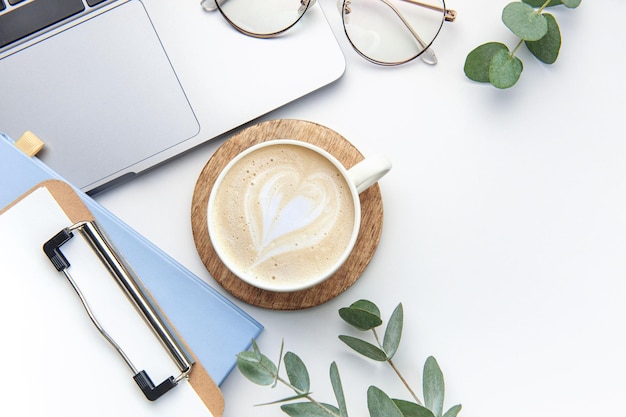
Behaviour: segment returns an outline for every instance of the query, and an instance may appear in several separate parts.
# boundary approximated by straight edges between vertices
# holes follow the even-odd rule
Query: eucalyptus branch
[[[392,360],[399,346],[403,324],[403,309],[401,303],[395,308],[386,327],[382,342],[375,329],[383,324],[378,307],[369,301],[361,300],[339,310],[339,315],[349,324],[361,331],[371,330],[378,346],[352,336],[340,335],[339,339],[357,352],[373,360],[388,363],[411,394],[414,402],[392,399],[384,392],[376,386],[370,386],[367,392],[367,400],[370,417],[456,417],[461,410],[461,405],[453,406],[443,414],[444,394],[444,386],[443,375],[436,360],[431,356],[425,362],[423,373],[424,403],[420,401]],[[347,407],[337,365],[334,361],[330,367],[330,379],[338,406],[316,401],[311,395],[309,375],[306,366],[296,354],[288,352],[283,355],[283,346],[281,345],[278,366],[260,351],[254,339],[251,351],[241,352],[237,358],[237,366],[241,373],[251,381],[260,385],[275,387],[279,382],[295,392],[294,396],[267,403],[262,405],[282,403],[281,410],[292,417],[348,417]],[[281,363],[283,362],[287,380],[279,375]],[[306,400],[297,402],[291,401]]]
[[[320,403],[311,396],[308,372],[301,359],[291,352],[287,352],[283,357],[283,346],[282,344],[278,363],[284,363],[289,380],[285,379],[279,375],[279,367],[266,356],[261,353],[254,339],[252,345],[253,350],[239,353],[237,357],[237,366],[241,373],[253,382],[261,385],[275,387],[277,381],[294,391],[297,395],[259,405],[267,405],[291,401],[304,398],[309,403],[300,403],[314,406],[317,410],[310,415],[319,416],[344,417],[335,409],[331,406]],[[288,405],[281,407],[287,414],[292,415],[285,408],[289,409]]]
[[[513,86],[519,79],[523,70],[523,63],[515,54],[524,43],[530,52],[543,63],[552,64],[557,60],[561,45],[561,32],[555,17],[551,14],[545,12],[545,8],[561,5],[572,9],[578,7],[583,0],[523,0],[510,3],[502,10],[502,21],[520,40],[511,53],[506,45],[496,42],[489,42],[481,45],[472,50],[467,56],[464,67],[464,71],[467,77],[475,81],[489,83],[498,88],[505,89]]]

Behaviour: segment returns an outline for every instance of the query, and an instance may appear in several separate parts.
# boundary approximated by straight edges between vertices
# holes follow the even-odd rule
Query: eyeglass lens
[[[342,14],[346,35],[355,49],[366,58],[376,63],[386,65],[394,65],[406,62],[415,58],[424,52],[432,43],[443,25],[445,14],[445,6],[442,0],[425,0],[424,2],[415,0],[345,0],[342,4]]]
[[[217,6],[227,20],[239,30],[249,35],[260,37],[269,37],[285,31],[297,23],[313,0],[217,0]]]

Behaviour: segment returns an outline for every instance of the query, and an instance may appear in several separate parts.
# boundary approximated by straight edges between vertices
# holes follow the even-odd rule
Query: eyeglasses
[[[430,3],[414,0],[338,0],[338,7],[342,17],[345,34],[353,47],[362,57],[376,64],[389,66],[402,64],[419,57],[426,63],[437,64],[437,59],[431,45],[442,28],[444,21],[453,22],[456,17],[456,12],[446,8],[444,0],[424,0]],[[283,33],[295,25],[314,4],[317,0],[201,0],[201,6],[208,11],[219,10],[228,22],[235,28],[246,35],[259,38],[271,38]]]

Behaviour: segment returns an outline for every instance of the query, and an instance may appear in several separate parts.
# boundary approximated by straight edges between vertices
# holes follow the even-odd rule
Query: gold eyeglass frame
[[[342,17],[342,21],[345,33],[353,49],[361,56],[370,62],[384,66],[394,66],[403,64],[409,62],[418,57],[420,57],[425,63],[433,65],[437,63],[437,58],[434,51],[431,46],[438,35],[442,27],[444,22],[455,22],[458,13],[454,10],[446,8],[445,4],[445,0],[441,0],[442,7],[430,4],[417,0],[401,0],[427,9],[443,13],[444,17],[438,30],[430,44],[426,43],[393,3],[389,0],[379,0],[392,9],[423,49],[418,54],[403,61],[395,62],[389,62],[379,61],[368,56],[355,46],[347,32],[346,27],[346,18],[351,12],[351,7],[352,0],[338,0],[337,5]],[[202,0],[201,5],[205,11],[213,12],[217,9],[230,25],[240,32],[248,36],[264,39],[276,37],[290,29],[299,22],[309,8],[316,4],[316,0],[300,0],[301,5],[298,11],[300,15],[294,22],[283,28],[275,32],[264,34],[255,33],[247,30],[239,26],[229,18],[219,5],[217,0]]]

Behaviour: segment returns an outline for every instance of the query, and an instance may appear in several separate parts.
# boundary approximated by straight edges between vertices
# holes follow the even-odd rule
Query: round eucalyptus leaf
[[[508,4],[503,10],[502,15],[502,19],[505,25],[517,36],[524,40],[539,40],[546,34],[548,29],[546,20],[543,15],[537,12],[533,7],[528,4],[520,2],[514,2]]]
[[[548,23],[548,31],[544,37],[537,41],[525,41],[526,45],[533,55],[546,64],[552,64],[557,60],[561,44],[561,35],[558,23],[557,22],[553,15],[545,13],[544,15]]]
[[[523,2],[537,8],[542,7],[546,0],[523,0]],[[556,6],[562,4],[562,0],[551,0],[549,4],[545,7],[551,7]]]
[[[515,56],[511,56],[508,51],[503,50],[498,52],[494,55],[490,64],[489,73],[489,79],[492,85],[498,88],[505,89],[514,85],[518,80],[522,73],[523,67],[521,60]]]
[[[508,54],[508,49],[506,45],[496,42],[490,42],[479,46],[470,52],[466,58],[464,69],[466,76],[473,81],[482,82],[489,82],[489,69],[492,58],[498,52],[502,50],[506,51]]]
[[[566,7],[571,8],[576,8],[581,4],[582,0],[562,0],[562,2]]]

